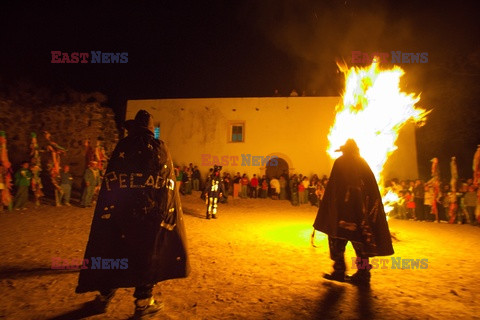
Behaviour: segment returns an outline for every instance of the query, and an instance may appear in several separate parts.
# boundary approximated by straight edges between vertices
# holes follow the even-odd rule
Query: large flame
[[[328,136],[330,145],[327,151],[332,159],[336,158],[341,155],[336,150],[350,138],[355,140],[360,150],[361,156],[367,161],[373,172],[382,191],[383,183],[382,171],[388,158],[397,148],[395,144],[400,130],[405,124],[412,120],[418,124],[422,124],[427,113],[424,109],[416,108],[415,104],[420,100],[420,96],[412,93],[408,94],[401,91],[399,85],[400,79],[404,72],[400,67],[395,66],[391,69],[380,69],[378,62],[373,62],[371,65],[363,68],[353,67],[349,69],[344,65],[339,65],[340,70],[345,74],[345,91],[343,95],[343,101],[336,106],[336,118]],[[379,61],[378,57],[373,61]]]

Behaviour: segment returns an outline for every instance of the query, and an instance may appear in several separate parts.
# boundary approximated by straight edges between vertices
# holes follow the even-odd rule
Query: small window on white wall
[[[245,123],[243,122],[231,122],[229,128],[229,142],[244,142],[245,140]]]

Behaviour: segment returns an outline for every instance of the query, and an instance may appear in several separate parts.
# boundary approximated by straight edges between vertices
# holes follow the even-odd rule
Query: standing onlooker
[[[477,225],[478,223],[475,216],[475,211],[477,204],[477,195],[475,191],[475,187],[473,185],[469,185],[471,186],[468,186],[468,190],[465,194],[464,199],[464,203],[466,210],[467,211],[469,220],[471,225]]]
[[[71,191],[73,182],[73,178],[70,172],[70,167],[67,165],[65,165],[60,175],[60,186],[63,192],[63,194],[60,199],[60,204],[64,203],[67,206],[71,206],[70,201]]]
[[[239,172],[237,172],[236,175],[233,180],[233,199],[237,199],[239,196],[240,191],[241,187],[241,177]]]
[[[222,180],[223,180],[223,187],[224,191],[223,196],[224,199],[228,199],[228,195],[230,194],[231,188],[231,182],[230,175],[228,172],[224,172]]]
[[[248,178],[246,174],[243,174],[242,178],[241,179],[241,193],[240,197],[243,198],[247,198],[248,192],[249,179]]]
[[[406,203],[405,203],[407,215],[407,219],[410,219],[417,220],[417,218],[415,214],[416,210],[416,204],[414,200],[414,196],[410,190],[406,190],[405,193],[405,199]]]
[[[267,175],[263,175],[261,181],[261,185],[260,198],[267,198],[268,194],[268,189],[269,183],[266,176]]]
[[[432,205],[434,200],[433,187],[429,186],[431,185],[427,183],[424,188],[425,191],[424,196],[424,212],[423,212],[425,220],[430,220],[431,211],[432,209]]]
[[[272,199],[277,200],[278,200],[278,198],[280,190],[280,184],[279,180],[274,177],[270,180],[271,194]]]
[[[257,179],[256,175],[255,173],[250,181],[251,193],[251,197],[253,198],[257,198],[257,192],[259,183],[258,181],[258,177]]]
[[[291,192],[291,202],[293,206],[297,206],[299,205],[298,188],[298,182],[297,177],[295,174],[291,177],[290,181],[290,185],[289,185]]]
[[[200,172],[197,166],[194,166],[192,174],[192,178],[193,188],[194,191],[199,191],[200,189]]]
[[[298,186],[298,195],[299,203],[300,205],[306,203],[305,200],[305,188],[303,182],[304,181],[299,181]]]
[[[467,183],[462,183],[460,189],[457,193],[457,201],[458,205],[457,218],[457,223],[462,224],[467,223],[468,220],[469,222],[469,215],[466,209],[464,198],[466,193],[468,192],[468,187]]]
[[[286,200],[287,198],[287,189],[286,191],[287,182],[284,176],[282,174],[279,179],[280,185],[280,190],[279,199],[282,200]]]
[[[425,188],[422,181],[423,180],[417,179],[413,187],[413,192],[415,204],[415,215],[417,219],[421,221],[425,220],[424,208]]]
[[[184,188],[184,192],[189,195],[192,194],[192,180],[190,168],[185,166],[183,172],[183,177],[182,177]]]
[[[85,188],[84,189],[81,200],[81,207],[92,207],[92,202],[93,196],[96,188],[100,183],[100,178],[98,170],[96,161],[91,161],[88,168],[85,170],[84,177]]]
[[[308,202],[309,188],[309,184],[310,184],[309,180],[307,176],[304,176],[303,179],[302,183],[304,187],[304,199],[303,201],[306,205]]]
[[[450,203],[449,196],[450,186],[449,184],[445,184],[444,186],[443,184],[443,189],[441,190],[439,200],[441,205],[440,210],[442,213],[442,220],[444,221],[448,221],[447,215],[448,215]]]
[[[183,194],[184,194],[183,187],[183,172],[178,165],[175,169],[176,183],[177,181],[178,188],[180,193]]]
[[[407,215],[406,202],[406,195],[404,191],[400,191],[398,195],[398,199],[396,203],[395,205],[394,203],[394,209],[391,213],[392,216],[395,216],[400,219],[408,219]]]
[[[21,164],[21,168],[17,170],[14,176],[15,181],[15,185],[17,189],[14,199],[14,210],[26,210],[25,206],[28,201],[28,192],[32,175],[29,169],[29,162],[24,160]]]
[[[290,182],[290,178],[287,170],[285,169],[284,169],[282,174],[280,175],[285,179],[286,183],[286,199],[290,199],[291,197]]]

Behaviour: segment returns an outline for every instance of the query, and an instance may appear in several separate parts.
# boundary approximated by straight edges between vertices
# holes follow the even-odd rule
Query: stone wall
[[[20,106],[9,100],[0,99],[0,130],[6,131],[9,159],[16,170],[22,160],[29,160],[29,147],[31,140],[31,132],[36,132],[38,139],[38,143],[41,149],[45,149],[46,141],[42,131],[47,131],[51,133],[53,141],[69,150],[61,157],[61,165],[69,164],[74,178],[74,189],[80,190],[81,186],[83,173],[85,168],[85,149],[82,141],[89,138],[94,148],[97,137],[103,138],[103,144],[108,157],[118,141],[118,132],[113,111],[109,108],[102,106],[100,102],[78,102],[39,108]],[[45,152],[41,152],[43,170],[45,170],[49,155]]]

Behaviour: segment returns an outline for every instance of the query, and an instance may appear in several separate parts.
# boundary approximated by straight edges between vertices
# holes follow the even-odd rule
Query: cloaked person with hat
[[[117,288],[134,287],[135,309],[134,318],[142,318],[153,314],[162,309],[162,302],[153,298],[153,288],[157,283],[165,280],[186,277],[189,269],[182,209],[177,187],[175,181],[173,163],[166,146],[162,141],[155,139],[152,116],[146,110],[140,110],[133,121],[127,122],[128,136],[119,141],[109,161],[102,183],[92,222],[90,234],[84,257],[88,260],[87,267],[81,270],[76,292],[100,291],[100,295],[88,305],[98,313],[104,313]]]
[[[376,256],[388,256],[394,253],[390,234],[378,186],[374,175],[367,163],[360,155],[358,146],[353,139],[349,139],[339,150],[344,154],[335,160],[325,192],[313,226],[317,230],[328,235],[330,258],[334,261],[332,273],[323,275],[325,279],[343,282],[347,281],[357,285],[368,285],[370,281],[370,269],[369,258]],[[353,276],[346,276],[346,266],[344,254],[347,241],[351,241],[356,253],[357,258],[355,262],[357,271]]]

